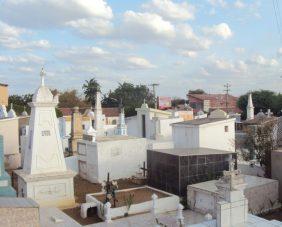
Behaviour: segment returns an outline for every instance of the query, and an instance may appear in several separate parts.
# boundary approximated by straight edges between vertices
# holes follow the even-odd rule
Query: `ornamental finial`
[[[44,79],[46,78],[44,78],[46,74],[45,73],[43,66],[40,73],[41,79],[41,86],[45,86],[45,80]]]

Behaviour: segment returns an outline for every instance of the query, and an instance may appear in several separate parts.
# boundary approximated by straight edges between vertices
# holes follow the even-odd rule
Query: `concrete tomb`
[[[31,108],[31,114],[29,126],[28,141],[26,145],[24,160],[24,165],[22,170],[16,170],[15,172],[18,177],[18,195],[21,197],[28,197],[33,199],[42,206],[67,206],[75,204],[74,197],[73,178],[75,174],[73,171],[67,169],[62,148],[62,144],[59,133],[57,117],[56,118],[55,108],[58,103],[58,98],[53,96],[50,90],[44,85],[44,73],[42,69],[41,76],[41,84],[33,96],[32,100],[29,104]]]
[[[234,152],[205,148],[175,148],[173,149],[163,149],[147,150],[148,185],[166,191],[182,196],[186,197],[186,193],[187,185],[214,179],[222,175],[222,172],[229,169],[229,163],[232,159],[232,156],[236,156]]]
[[[4,164],[4,157],[3,140],[3,136],[0,135],[0,196],[10,197],[14,197],[16,196],[16,192],[11,186],[11,178],[9,174],[5,171]]]

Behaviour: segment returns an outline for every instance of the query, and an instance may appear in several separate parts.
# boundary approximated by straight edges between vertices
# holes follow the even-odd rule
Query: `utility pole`
[[[226,93],[226,101],[225,99],[226,103],[225,102],[226,105],[226,112],[228,112],[228,97],[230,90],[231,85],[228,83],[224,85],[225,89],[224,90]]]
[[[160,85],[156,83],[152,83],[154,84],[149,84],[149,86],[151,86],[153,90],[154,99],[155,109],[157,109],[157,102],[156,91],[156,87]]]

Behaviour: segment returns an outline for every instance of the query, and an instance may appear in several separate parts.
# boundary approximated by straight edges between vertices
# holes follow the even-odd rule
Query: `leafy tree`
[[[87,80],[85,82],[82,88],[84,92],[86,100],[93,106],[95,105],[96,99],[96,93],[98,90],[99,92],[101,88],[99,84],[95,78],[91,78],[93,79]]]
[[[76,106],[83,108],[87,106],[87,104],[78,94],[77,90],[73,89],[74,90],[67,90],[62,92],[56,91],[58,90],[53,90],[52,93],[54,94],[59,93],[59,102],[58,106],[59,108],[66,107],[72,108]]]
[[[187,93],[192,94],[206,94],[204,90],[202,89],[197,89],[193,90],[189,90],[189,92]]]
[[[173,98],[171,104],[172,102],[172,107],[177,107],[179,105],[183,105],[187,102],[186,101],[185,99],[177,98]]]
[[[8,109],[12,108],[11,107],[11,104],[13,104],[13,108],[18,116],[19,115],[24,111],[25,107],[26,109],[27,110],[25,111],[30,112],[30,106],[29,108],[28,103],[32,101],[32,94],[27,94],[23,95],[10,95],[8,101]]]
[[[253,127],[249,127],[246,131],[247,137],[246,136],[247,147],[250,151],[254,150],[257,160],[260,162],[261,166],[265,166],[265,176],[269,178],[271,177],[271,153],[274,149],[275,147],[274,132],[274,128],[276,124],[276,121],[271,121],[263,122],[263,119],[261,119],[262,122],[257,126]]]
[[[282,95],[280,94],[276,94],[275,92],[267,90],[258,90],[260,91],[256,91],[252,92],[252,96],[253,102],[255,109],[255,114],[257,114],[262,109],[265,113],[269,108],[276,115],[280,115],[282,107]],[[243,111],[242,114],[242,118],[245,119],[246,117],[246,109],[248,101],[248,93],[245,94],[239,97],[237,104],[239,108]]]
[[[136,114],[135,108],[137,108],[141,106],[144,101],[145,100],[147,104],[151,107],[155,106],[154,105],[154,96],[146,85],[136,85],[129,83],[123,82],[125,83],[119,83],[119,85],[114,91],[109,93],[107,97],[109,101],[110,100],[122,100],[122,102],[125,108],[125,115],[128,116],[132,116]]]

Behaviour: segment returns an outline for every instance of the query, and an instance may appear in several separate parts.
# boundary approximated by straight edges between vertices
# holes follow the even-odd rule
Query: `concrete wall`
[[[0,122],[0,135],[2,135],[4,139],[4,149],[5,163],[5,167],[8,169],[15,169],[21,166],[21,156],[19,152],[19,122],[18,118],[8,118],[6,119],[1,119]]]
[[[31,208],[33,207],[28,207],[19,208],[21,207],[18,207],[14,208],[0,208],[0,226],[11,227],[17,226],[24,227],[38,227],[40,226],[39,221],[39,208],[37,207]]]
[[[196,148],[200,147],[199,134],[199,128],[195,127],[196,128],[190,127],[183,127],[178,125],[174,125],[172,130],[172,134],[175,148]]]
[[[8,86],[6,86],[0,85],[0,105],[3,105],[8,106]]]
[[[272,151],[271,158],[271,173],[272,179],[274,179],[278,180],[279,184],[279,198],[281,202],[282,200],[282,164],[281,166],[282,160],[282,148],[279,149],[274,151]]]
[[[129,138],[131,139],[118,140],[114,140],[103,142],[96,142],[92,143],[88,141],[81,141],[78,143],[79,163],[79,172],[80,176],[94,183],[101,182],[107,179],[107,174],[109,171],[111,179],[128,178],[136,174],[136,172],[140,171],[140,168],[146,160],[146,150],[147,148],[146,139],[140,138]]]
[[[231,151],[235,151],[235,122],[234,118],[229,120],[216,122],[217,123],[207,124],[201,125],[199,130],[200,134],[200,147],[204,147],[208,148],[224,150]],[[225,132],[225,127],[228,127],[228,132]]]
[[[228,119],[225,121],[219,121],[211,123],[199,125],[173,125],[173,139],[176,148],[195,148],[202,147],[230,151],[235,151],[235,119]],[[225,126],[229,127],[226,133],[225,131]]]

